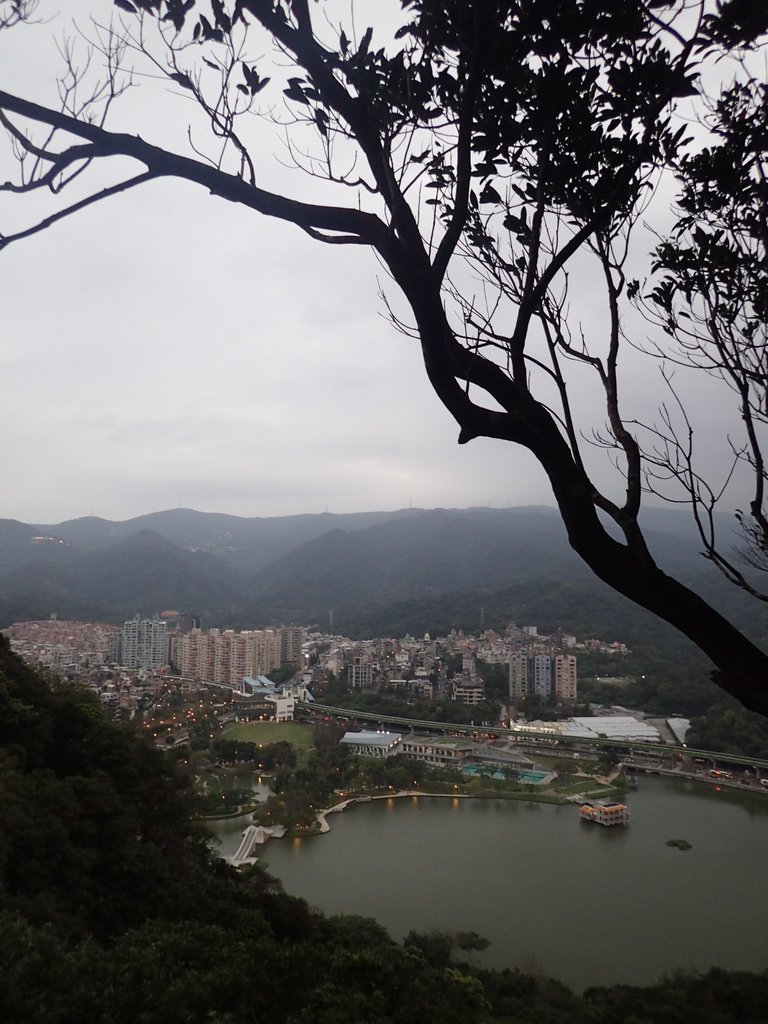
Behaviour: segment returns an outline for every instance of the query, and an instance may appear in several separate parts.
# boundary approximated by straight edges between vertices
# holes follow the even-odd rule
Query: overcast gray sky
[[[293,228],[227,204],[186,183],[165,180],[108,200],[0,253],[0,434],[4,462],[0,517],[47,523],[94,513],[114,520],[176,506],[254,516],[439,506],[553,504],[547,480],[530,455],[505,443],[482,439],[458,447],[456,425],[430,390],[416,342],[400,335],[387,320],[377,289],[394,290],[370,253],[359,247],[325,247]],[[98,11],[106,21],[114,9],[109,0],[41,1],[43,23],[0,34],[0,87],[50,105],[54,102],[52,37],[64,29],[66,16]],[[132,90],[107,125],[181,148],[194,110],[165,86]],[[290,193],[315,188],[274,162],[274,136],[266,131],[258,153],[261,180],[286,182]],[[35,202],[0,194],[0,231],[7,232],[34,220]],[[630,397],[645,403],[658,368],[637,363],[632,369]],[[592,284],[587,273],[579,284],[581,318],[592,324]],[[582,399],[587,425],[600,425],[604,416],[586,385]],[[701,400],[708,403],[711,425],[718,426],[720,402],[701,381]],[[9,151],[0,148],[0,181],[13,176]],[[90,180],[98,185],[119,175],[100,169]],[[362,12],[379,9],[372,0],[357,5]],[[716,466],[723,453],[709,453]]]

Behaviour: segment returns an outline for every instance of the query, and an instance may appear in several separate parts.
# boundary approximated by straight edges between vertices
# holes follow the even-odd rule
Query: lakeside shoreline
[[[575,804],[581,800],[593,799],[598,795],[609,795],[602,789],[597,793],[591,793],[586,786],[583,792],[566,797],[551,792],[493,791],[485,791],[477,793],[455,793],[430,792],[423,790],[401,790],[391,793],[350,797],[330,807],[317,812],[318,830],[296,833],[285,833],[289,835],[309,835],[326,834],[331,830],[326,816],[335,813],[342,813],[355,804],[367,803],[377,800],[400,799],[407,797],[431,797],[453,799],[493,799],[510,800],[559,805]],[[690,782],[702,783],[706,786],[716,788],[719,784],[736,792],[744,792],[744,788],[728,780],[723,783],[686,773],[654,770],[643,773]],[[611,787],[622,799],[626,797],[627,793],[620,793],[618,789]],[[612,778],[597,784],[611,786]],[[760,794],[759,790],[750,790],[750,792]]]
[[[624,800],[628,794],[612,786],[615,776],[600,779],[585,777],[585,787],[577,793],[564,796],[553,791],[537,792],[514,790],[486,790],[474,793],[460,792],[432,792],[422,789],[411,789],[375,794],[359,794],[341,799],[337,803],[317,811],[315,826],[305,829],[289,828],[284,835],[290,838],[305,837],[328,834],[331,830],[328,815],[345,812],[351,805],[391,799],[434,797],[443,799],[508,800],[561,806],[608,796]],[[692,774],[655,768],[638,774],[657,776],[704,784],[707,788],[721,786],[737,792],[745,792],[742,786],[728,780],[716,781]],[[200,821],[225,821],[239,818],[248,819],[248,824],[253,824],[253,816],[260,805],[256,804],[247,808],[228,813],[200,817]],[[762,795],[768,796],[764,791],[750,789],[749,792],[762,792]],[[594,791],[589,784],[600,786]]]
[[[295,833],[288,832],[287,835],[316,835],[330,833],[330,825],[327,820],[327,815],[344,812],[353,805],[370,803],[376,801],[395,799],[429,797],[444,799],[460,799],[477,800],[490,799],[517,800],[535,803],[543,803],[562,806],[573,802],[566,798],[547,793],[508,792],[452,793],[429,792],[424,790],[399,790],[391,793],[349,797],[330,807],[317,812],[316,818],[320,830]],[[584,794],[585,800],[589,796]]]

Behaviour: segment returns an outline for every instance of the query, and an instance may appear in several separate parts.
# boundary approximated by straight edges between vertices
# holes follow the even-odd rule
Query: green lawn
[[[275,743],[281,741],[288,741],[298,750],[309,749],[313,744],[313,726],[306,724],[294,722],[265,722],[238,723],[228,726],[223,730],[222,738],[264,744]]]
[[[582,776],[576,778],[561,776],[556,780],[551,788],[564,795],[580,793],[613,793],[613,787],[598,782],[591,778],[586,778]]]
[[[547,755],[531,754],[525,753],[524,756],[535,762],[536,765],[549,770],[553,770],[556,761],[563,759],[563,755],[556,756],[556,755],[551,756]],[[578,765],[578,761],[573,762]]]

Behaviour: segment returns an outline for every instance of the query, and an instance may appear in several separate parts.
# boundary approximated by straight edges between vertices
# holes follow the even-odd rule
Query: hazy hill
[[[203,513],[188,509],[174,509],[140,516],[126,521],[112,522],[94,517],[85,517],[52,526],[35,526],[34,531],[49,531],[81,549],[101,548],[129,538],[141,530],[149,530],[182,548],[214,554],[238,572],[252,572],[287,554],[297,546],[335,529],[353,532],[395,517],[409,517],[413,511],[306,515],[248,518],[216,513]]]
[[[194,609],[210,618],[220,618],[232,613],[243,602],[243,596],[229,581],[230,571],[212,555],[187,551],[148,530],[141,530],[129,538],[99,549],[79,553],[73,544],[69,549],[74,555],[66,561],[42,558],[16,568],[0,577],[0,597],[9,605],[15,602],[39,607],[44,615],[56,610],[61,616],[91,618],[127,617],[138,611],[148,613],[173,608],[183,610]]]
[[[70,560],[76,553],[72,546],[61,538],[53,535],[50,527],[39,527],[21,523],[15,520],[0,520],[0,576],[18,567],[32,565],[42,562],[58,564]]]
[[[541,597],[555,585],[567,583],[587,588],[585,593],[615,594],[598,581],[570,548],[560,518],[554,510],[546,508],[493,509],[479,508],[466,510],[435,510],[414,512],[408,519],[393,519],[350,534],[335,530],[295,548],[288,556],[278,558],[251,578],[248,588],[260,612],[272,606],[288,617],[307,617],[326,622],[330,607],[336,611],[430,598],[465,592],[485,594],[509,588]],[[709,597],[731,607],[739,598],[700,556],[694,538],[679,529],[676,535],[648,528],[648,540],[663,567],[707,592]]]
[[[359,632],[437,629],[446,624],[478,627],[482,605],[488,626],[513,617],[574,630],[621,638],[640,613],[594,578],[569,547],[558,513],[546,507],[505,508],[411,510],[358,514],[247,518],[177,509],[117,522],[90,517],[52,525],[0,521],[0,620],[57,614],[117,620],[138,611],[147,614],[170,608],[201,614],[206,625],[256,625],[289,620],[327,624],[331,608],[337,628]],[[661,566],[688,582],[757,635],[768,633],[763,609],[727,586],[700,556],[688,515],[676,509],[651,509],[644,515],[649,542]]]
[[[420,511],[406,519],[393,519],[350,534],[336,529],[300,546],[283,558],[278,558],[252,578],[249,588],[259,603],[287,600],[292,596],[315,614],[330,606],[387,601],[455,590],[502,587],[515,579],[560,572],[567,577],[585,577],[586,572],[569,549],[560,521],[551,510],[440,510]]]

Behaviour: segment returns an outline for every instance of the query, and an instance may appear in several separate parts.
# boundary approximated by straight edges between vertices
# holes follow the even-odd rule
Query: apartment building
[[[529,684],[532,692],[544,698],[549,697],[552,691],[552,659],[550,655],[533,655],[529,661]]]
[[[573,702],[577,699],[577,658],[572,655],[558,654],[555,658],[555,691],[558,701]]]
[[[183,677],[240,688],[244,677],[266,675],[283,665],[281,651],[295,656],[297,642],[300,659],[301,649],[301,630],[289,630],[287,639],[283,639],[282,630],[269,629],[242,631],[210,629],[206,631],[194,629],[178,638],[176,667]]]
[[[348,682],[351,689],[361,689],[373,687],[374,666],[366,660],[365,656],[359,655],[353,657],[353,661],[348,668]]]
[[[303,667],[302,651],[303,641],[303,632],[300,627],[291,626],[287,627],[282,627],[279,631],[280,655],[280,665],[292,664],[299,668]]]
[[[165,621],[157,616],[151,619],[143,618],[138,614],[134,618],[125,622],[122,629],[120,662],[125,667],[135,669],[144,669],[157,668],[167,664],[166,643],[167,626]]]
[[[518,703],[523,700],[528,691],[529,679],[529,659],[526,653],[516,653],[509,656],[509,698],[514,703]]]
[[[480,680],[457,677],[453,680],[452,689],[452,699],[460,703],[470,706],[474,706],[481,703],[485,700],[485,690],[484,685]]]

